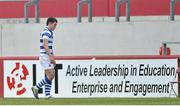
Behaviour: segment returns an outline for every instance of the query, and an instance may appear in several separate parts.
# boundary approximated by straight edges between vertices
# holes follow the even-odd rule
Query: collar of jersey
[[[46,29],[52,33],[52,32],[46,25],[45,29]]]

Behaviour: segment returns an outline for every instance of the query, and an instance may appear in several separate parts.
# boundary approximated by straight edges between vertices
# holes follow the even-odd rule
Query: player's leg
[[[46,75],[45,76],[42,80],[41,80],[34,86],[32,87],[32,91],[36,99],[40,98],[38,96],[38,90],[44,86],[44,85],[49,84],[51,83],[51,79],[50,81],[48,77],[49,75],[48,76]],[[46,72],[48,71],[46,70],[51,70],[55,68],[50,64],[50,61],[48,57],[46,56],[42,56],[38,59],[40,59],[40,63],[46,74]]]
[[[51,84],[51,82],[47,76],[45,74],[45,77],[39,82],[34,86],[31,88],[34,95],[36,99],[39,99],[38,94],[38,90],[43,87],[43,86],[47,84]],[[46,70],[45,71],[46,73]]]
[[[47,98],[50,98],[51,97],[51,93],[52,81],[54,79],[55,73],[54,69],[48,69],[50,70],[45,70],[45,73],[49,81],[46,85],[45,83],[45,94]]]

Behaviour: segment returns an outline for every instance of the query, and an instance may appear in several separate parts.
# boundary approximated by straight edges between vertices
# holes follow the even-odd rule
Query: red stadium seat
[[[168,46],[166,50],[167,55],[171,55],[171,50]],[[164,54],[161,52],[163,52],[162,48],[164,47],[160,47],[159,52],[160,55]]]

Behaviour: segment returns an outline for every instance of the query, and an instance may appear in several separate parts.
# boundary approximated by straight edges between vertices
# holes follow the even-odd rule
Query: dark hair
[[[51,22],[52,23],[56,22],[57,24],[57,19],[52,17],[49,17],[47,20],[46,25],[47,25]]]

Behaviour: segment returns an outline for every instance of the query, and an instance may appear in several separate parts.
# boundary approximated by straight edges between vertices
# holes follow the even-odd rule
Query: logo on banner
[[[7,80],[8,88],[11,90],[15,90],[16,94],[17,95],[21,95],[25,93],[26,91],[26,89],[23,85],[24,81],[26,81],[29,74],[29,72],[24,64],[20,64],[20,62],[16,62],[15,65],[14,70],[13,68],[10,74],[10,75],[7,76]]]

